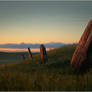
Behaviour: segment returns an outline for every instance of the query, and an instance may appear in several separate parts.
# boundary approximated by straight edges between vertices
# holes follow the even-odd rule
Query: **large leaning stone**
[[[40,55],[41,63],[46,63],[47,61],[47,55],[45,46],[43,45],[44,44],[40,45]]]
[[[88,65],[88,61],[87,61],[87,55],[90,50],[89,48],[92,46],[92,20],[88,24],[85,30],[84,30],[84,32],[72,57],[72,60],[71,60],[71,65],[73,69],[75,69],[77,71],[85,70],[85,67]],[[92,49],[92,48],[91,48]],[[92,51],[92,50],[91,51]]]

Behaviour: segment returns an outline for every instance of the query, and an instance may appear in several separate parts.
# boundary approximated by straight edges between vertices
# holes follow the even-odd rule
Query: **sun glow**
[[[24,49],[23,47],[23,49],[15,48],[0,48],[0,52],[28,52],[28,49]],[[40,52],[40,49],[38,48],[31,48],[31,51],[34,52]],[[50,51],[51,50],[55,48],[46,48],[47,51]]]

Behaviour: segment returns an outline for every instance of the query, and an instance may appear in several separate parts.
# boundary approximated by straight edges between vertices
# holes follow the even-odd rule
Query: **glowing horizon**
[[[42,43],[44,42],[37,42],[33,43],[27,42],[16,42],[18,43],[14,42],[0,42],[0,45],[9,44],[23,44],[21,43],[28,44],[41,44],[54,43],[60,43],[69,44],[78,43],[80,41],[68,42],[62,42],[64,41],[58,42],[48,42],[50,41],[46,42]]]
[[[0,48],[0,52],[28,52],[28,49],[26,48],[22,49],[18,48]],[[40,48],[31,48],[31,51],[34,52],[40,52]],[[47,51],[49,51],[55,48],[46,48]]]

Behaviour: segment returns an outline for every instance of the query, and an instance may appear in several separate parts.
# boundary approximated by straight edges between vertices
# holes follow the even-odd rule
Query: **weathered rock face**
[[[32,54],[30,48],[28,48],[29,54],[29,58],[32,59],[33,59]]]
[[[72,68],[73,68],[77,71],[81,71],[81,70],[83,71],[87,68],[89,68],[85,66],[88,66],[88,62],[87,57],[88,59],[88,54],[92,48],[91,45],[92,47],[92,19],[88,24],[81,38],[75,51],[72,57],[71,64]]]
[[[41,63],[46,63],[48,59],[47,58],[46,47],[45,49],[44,45],[40,45],[40,55]]]

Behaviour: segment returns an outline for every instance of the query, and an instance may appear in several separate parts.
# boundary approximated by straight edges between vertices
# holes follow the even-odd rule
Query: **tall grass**
[[[0,66],[0,90],[16,91],[18,90],[19,91],[38,91],[65,91],[70,90],[68,91],[73,91],[80,90],[78,91],[92,90],[92,86],[91,88],[92,83],[92,79],[91,74],[92,74],[92,70],[91,68],[87,78],[87,74],[83,75],[78,75],[72,71],[71,67],[70,66],[70,61],[74,51],[76,47],[76,45],[71,45],[73,46],[68,46],[55,49],[56,50],[52,50],[49,52],[47,52],[48,58],[48,60],[47,64],[40,64],[40,59],[39,54],[35,56],[33,60],[27,60],[18,62],[20,63],[4,65]],[[87,80],[88,77],[88,82]]]

